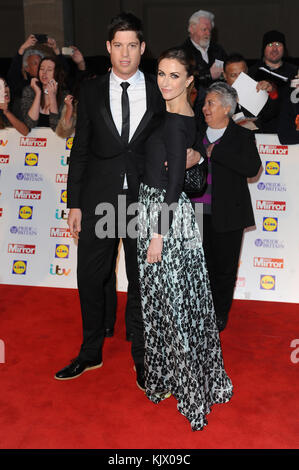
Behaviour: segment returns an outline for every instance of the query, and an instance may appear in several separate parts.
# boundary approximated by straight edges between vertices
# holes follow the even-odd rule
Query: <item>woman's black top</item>
[[[183,190],[186,165],[186,151],[194,145],[196,134],[196,126],[194,117],[187,116],[174,113],[166,112],[162,119],[158,122],[154,130],[146,143],[145,152],[145,168],[143,178],[143,182],[150,187],[166,190],[164,201],[168,206],[173,203],[177,203]],[[168,230],[164,226],[164,216],[168,211],[162,207],[154,232],[164,235]],[[170,213],[169,223],[171,224],[172,220],[172,213]],[[161,227],[161,220],[163,220],[163,227]],[[167,167],[164,165],[167,161]]]

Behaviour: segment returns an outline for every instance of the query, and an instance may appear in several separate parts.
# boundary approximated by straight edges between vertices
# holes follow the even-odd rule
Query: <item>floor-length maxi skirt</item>
[[[212,404],[228,402],[232,395],[232,383],[225,371],[208,275],[204,257],[200,233],[191,203],[186,194],[182,193],[175,210],[171,226],[163,239],[162,261],[150,264],[146,260],[148,247],[166,191],[141,184],[139,199],[138,236],[138,257],[145,342],[145,379],[146,395],[152,402],[158,404],[168,391],[176,398],[178,410],[190,421],[192,430],[202,430],[207,423],[206,417]]]

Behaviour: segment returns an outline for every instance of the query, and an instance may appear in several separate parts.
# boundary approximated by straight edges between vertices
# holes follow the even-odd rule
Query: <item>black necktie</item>
[[[121,137],[124,142],[124,143],[128,143],[129,139],[129,128],[130,118],[129,99],[128,97],[127,88],[131,85],[127,82],[123,82],[120,84],[123,90],[122,93],[121,103],[122,105],[122,122]]]

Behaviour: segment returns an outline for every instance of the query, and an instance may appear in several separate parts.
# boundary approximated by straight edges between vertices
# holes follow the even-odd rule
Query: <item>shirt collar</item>
[[[201,53],[206,54],[207,54],[209,47],[209,45],[207,48],[203,48],[199,45],[196,43],[190,38],[190,40],[196,49],[200,51]]]
[[[129,78],[130,79],[125,80],[117,76],[113,71],[113,69],[111,69],[110,78],[110,80],[114,81],[117,85],[119,85],[123,82],[127,82],[131,85],[130,86],[134,85],[139,81],[141,80],[143,75],[141,71],[138,68],[135,74]]]

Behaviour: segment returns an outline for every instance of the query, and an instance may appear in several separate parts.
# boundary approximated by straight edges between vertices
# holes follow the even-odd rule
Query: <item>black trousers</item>
[[[217,321],[224,328],[228,319],[229,311],[231,307],[238,268],[238,264],[243,234],[243,229],[227,232],[217,232],[213,227],[211,221],[211,215],[203,215],[203,246],[210,280],[213,299]]]
[[[115,267],[115,254],[119,244],[119,233],[125,234],[127,225],[134,216],[119,217],[116,210],[115,217],[115,237],[98,238],[95,232],[96,223],[102,217],[83,211],[81,230],[78,245],[78,253],[77,276],[82,318],[83,332],[83,340],[79,356],[80,358],[93,361],[102,360],[102,349],[106,324],[106,306],[105,295],[107,295],[107,284],[111,280],[113,271]],[[133,335],[132,346],[132,356],[135,364],[144,364],[144,349],[143,326],[140,297],[137,257],[137,238],[131,238],[127,236],[122,236],[125,257],[126,271],[128,281],[127,308],[130,314],[131,331]],[[131,202],[127,196],[127,206]]]
[[[118,255],[118,245],[116,248],[113,264],[111,275],[105,286],[105,329],[113,330],[116,322],[117,304],[117,291],[116,267],[116,263]],[[131,303],[129,299],[126,306],[125,316],[126,334],[127,336],[131,334],[132,330],[131,322]]]

